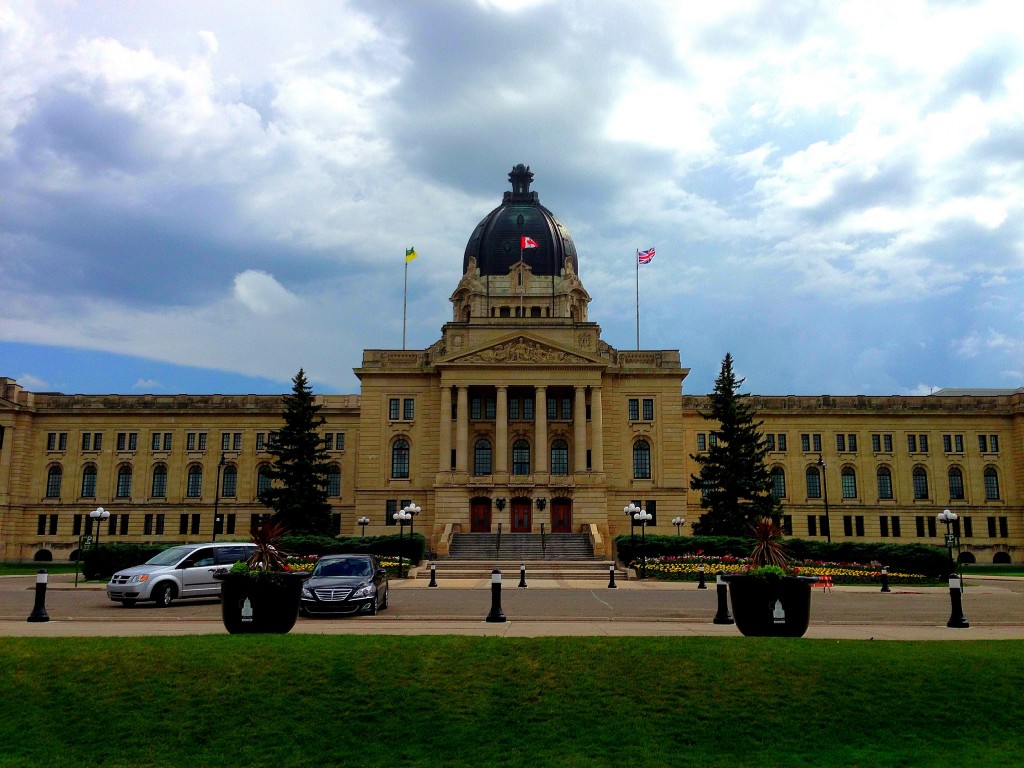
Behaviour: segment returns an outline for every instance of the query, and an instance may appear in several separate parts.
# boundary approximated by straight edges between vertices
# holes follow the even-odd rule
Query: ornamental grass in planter
[[[216,576],[222,583],[221,603],[223,624],[229,633],[288,633],[297,621],[303,582],[309,577],[309,571],[292,569],[285,554],[275,545],[284,532],[283,526],[268,520],[249,531],[256,549],[247,561],[237,563],[228,571]]]
[[[769,517],[758,518],[750,527],[755,543],[747,568],[741,574],[728,574],[723,576],[728,585],[736,627],[744,636],[777,636],[800,637],[805,634],[809,624],[811,589],[815,579],[798,575],[796,568],[792,567],[782,541],[782,533],[777,523]]]

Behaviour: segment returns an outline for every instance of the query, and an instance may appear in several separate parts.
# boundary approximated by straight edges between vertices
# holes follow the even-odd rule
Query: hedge
[[[940,547],[921,544],[894,544],[870,542],[830,542],[790,538],[783,541],[787,552],[793,560],[856,563],[878,562],[895,571],[923,574],[930,577],[939,578],[946,576],[955,568],[949,558],[947,550]],[[646,535],[646,552],[647,557],[703,553],[708,555],[723,556],[748,557],[753,545],[752,540],[744,537],[676,536]],[[627,564],[641,555],[641,538],[622,535],[615,538],[618,559]]]
[[[167,544],[113,544],[96,546],[84,549],[82,557],[82,572],[86,579],[92,580],[102,578],[107,579],[118,571],[144,563],[157,554],[176,544]]]

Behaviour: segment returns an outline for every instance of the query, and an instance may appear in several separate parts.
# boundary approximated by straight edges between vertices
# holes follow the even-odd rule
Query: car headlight
[[[370,597],[374,596],[375,590],[374,585],[370,584],[357,589],[352,593],[351,597],[355,599]]]
[[[131,577],[130,582],[135,583],[144,582],[148,580],[148,574],[142,574]]]
[[[312,590],[307,586],[303,586],[302,591],[302,597],[314,598],[314,594]]]

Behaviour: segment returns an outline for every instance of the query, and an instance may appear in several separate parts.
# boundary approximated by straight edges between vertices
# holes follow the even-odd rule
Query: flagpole
[[[407,300],[407,285],[408,263],[408,253],[405,260],[404,278],[403,303],[403,318],[402,341],[402,350],[406,350],[406,322]]]
[[[636,339],[637,349],[639,352],[640,346],[640,325],[639,302],[639,250],[637,250],[635,267],[636,273]]]

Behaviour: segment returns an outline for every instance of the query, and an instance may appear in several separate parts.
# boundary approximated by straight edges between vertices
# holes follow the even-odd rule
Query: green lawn
[[[1024,710],[1024,643],[982,641],[913,643],[727,638],[553,638],[383,637],[287,635],[112,639],[0,639],[0,764],[7,766],[432,766],[729,766],[1019,766],[1024,742],[1020,725]]]
[[[41,569],[45,569],[49,574],[64,573],[74,573],[76,570],[76,565],[72,563],[34,562],[36,563],[0,563],[0,576],[7,575],[27,575],[36,574]]]

